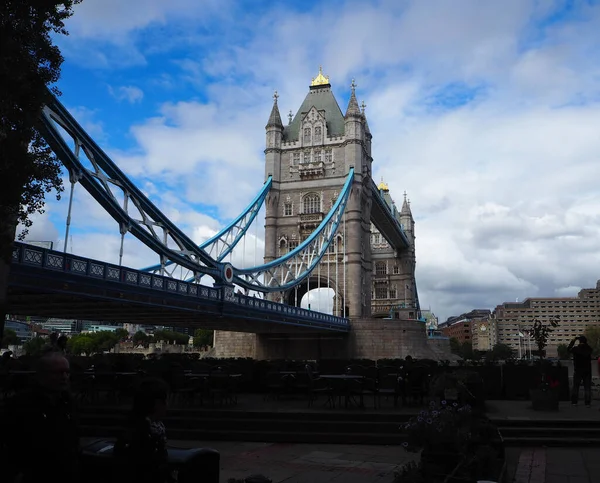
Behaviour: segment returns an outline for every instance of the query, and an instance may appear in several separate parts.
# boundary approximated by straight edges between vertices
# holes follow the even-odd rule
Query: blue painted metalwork
[[[246,269],[234,269],[235,274],[234,283],[247,289],[257,289],[263,292],[277,292],[287,290],[297,285],[309,276],[322,259],[335,235],[342,219],[354,178],[354,168],[350,168],[346,181],[334,205],[328,214],[322,221],[319,226],[303,243],[287,254],[269,263]]]
[[[208,287],[138,270],[26,244],[15,242],[12,255],[12,264],[36,267],[45,271],[66,273],[100,281],[117,283],[155,291],[199,299],[209,302],[218,302],[228,307],[235,307],[242,309],[240,317],[255,320],[263,314],[277,313],[293,321],[291,325],[346,332],[350,330],[348,319],[239,294],[234,293],[232,287]]]
[[[203,250],[216,260],[220,262],[232,251],[246,233],[256,217],[261,208],[272,185],[272,177],[269,176],[262,189],[258,194],[240,215],[218,233],[211,238],[200,245],[199,248]],[[155,272],[164,267],[160,263],[143,269],[141,271]],[[174,263],[169,260],[164,266],[169,266]],[[229,241],[227,240],[233,235],[233,240]],[[194,280],[193,276],[188,281]]]
[[[49,104],[44,109],[41,119],[40,131],[54,152],[70,172],[75,173],[78,180],[95,199],[119,224],[122,232],[129,232],[166,260],[171,260],[195,273],[199,272],[208,274],[219,280],[223,280],[223,265],[213,260],[159,210],[125,175],[118,167],[97,145],[53,95]],[[74,142],[75,150],[71,150],[55,124],[55,122],[67,132]],[[130,200],[140,213],[142,220],[133,219],[126,210]],[[81,148],[93,166],[94,170],[87,169],[78,158]],[[110,186],[122,190],[124,198],[123,206],[119,206]],[[168,246],[167,239],[171,239],[177,245],[178,251]],[[157,227],[163,230],[162,237],[157,232]]]

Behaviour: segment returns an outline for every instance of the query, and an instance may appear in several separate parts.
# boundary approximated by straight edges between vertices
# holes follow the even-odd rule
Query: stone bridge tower
[[[277,92],[266,128],[265,177],[273,176],[273,184],[266,202],[265,231],[265,262],[272,261],[296,247],[315,230],[334,204],[345,182],[350,168],[354,168],[355,175],[345,212],[345,221],[340,226],[335,242],[317,270],[313,271],[307,283],[281,296],[271,295],[276,300],[281,300],[292,305],[299,305],[302,296],[310,289],[327,286],[335,291],[334,314],[354,318],[369,317],[371,312],[371,252],[370,248],[371,214],[371,136],[364,111],[357,103],[354,80],[351,87],[351,95],[345,114],[341,110],[332,92],[329,80],[320,69],[318,76],[313,79],[305,99],[295,115],[290,111],[288,123],[284,127],[279,110]]]

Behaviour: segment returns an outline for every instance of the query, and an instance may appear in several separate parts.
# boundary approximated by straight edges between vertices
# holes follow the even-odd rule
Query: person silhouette
[[[145,378],[135,392],[132,408],[127,426],[115,444],[114,453],[117,460],[120,475],[124,483],[164,483],[172,481],[171,474],[168,465],[167,440],[165,427],[162,421],[166,413],[168,393],[168,385],[162,379],[154,378]]]
[[[587,343],[587,338],[583,336],[573,338],[568,347],[569,352],[573,355],[573,365],[574,367],[572,393],[571,398],[572,405],[578,405],[579,389],[583,382],[584,390],[584,402],[587,407],[591,407],[591,393],[592,367],[591,363],[592,349]],[[579,345],[575,346],[576,341],[579,341]]]
[[[41,356],[35,366],[36,378],[28,389],[15,395],[7,402],[0,420],[0,432],[3,436],[6,460],[2,466],[2,476],[8,475],[8,481],[18,481],[22,483],[36,483],[50,478],[50,473],[62,482],[71,483],[79,482],[79,464],[80,456],[79,433],[73,402],[69,389],[69,363],[62,353],[51,351]],[[31,460],[33,455],[35,462]]]

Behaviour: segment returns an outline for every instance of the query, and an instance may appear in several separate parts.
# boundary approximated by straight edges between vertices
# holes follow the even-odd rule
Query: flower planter
[[[557,411],[559,408],[559,393],[558,389],[554,388],[542,389],[537,388],[530,390],[530,394],[532,405],[532,409],[542,411]]]

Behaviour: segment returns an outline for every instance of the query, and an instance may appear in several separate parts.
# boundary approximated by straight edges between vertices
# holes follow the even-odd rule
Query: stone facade
[[[265,178],[272,177],[272,186],[265,202],[265,263],[275,260],[294,249],[315,231],[335,203],[347,179],[350,169],[354,167],[354,176],[342,223],[327,254],[305,282],[285,293],[269,294],[272,300],[298,306],[306,293],[314,288],[327,287],[334,291],[333,314],[352,319],[351,335],[320,336],[256,335],[217,332],[215,339],[218,354],[225,357],[289,358],[350,357],[378,358],[412,356],[432,357],[423,324],[414,321],[418,316],[418,302],[415,277],[414,221],[406,195],[401,211],[397,210],[386,185],[379,184],[379,193],[404,229],[410,246],[396,251],[371,224],[371,209],[373,192],[371,188],[372,159],[371,150],[372,137],[367,121],[364,104],[359,108],[353,83],[349,102],[344,115],[332,92],[328,79],[320,72],[295,116],[290,115],[288,124],[284,127],[279,110],[277,93],[266,128]],[[387,317],[394,307],[395,320],[384,323],[371,317]]]

